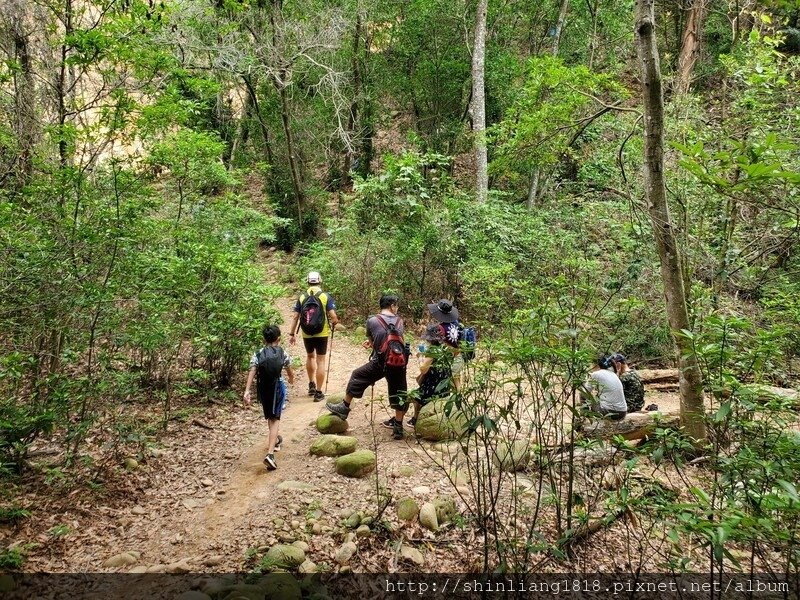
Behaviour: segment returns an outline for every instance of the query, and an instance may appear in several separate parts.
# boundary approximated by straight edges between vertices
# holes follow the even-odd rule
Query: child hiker
[[[264,327],[263,336],[266,345],[253,355],[250,361],[250,367],[243,399],[245,406],[249,407],[251,402],[251,387],[254,379],[256,379],[257,396],[262,405],[264,416],[268,423],[269,432],[268,441],[268,450],[263,462],[269,471],[278,468],[273,454],[281,449],[282,438],[278,433],[281,414],[285,397],[281,379],[281,372],[285,369],[289,384],[294,384],[294,374],[290,365],[291,359],[280,346],[281,331],[277,325]]]

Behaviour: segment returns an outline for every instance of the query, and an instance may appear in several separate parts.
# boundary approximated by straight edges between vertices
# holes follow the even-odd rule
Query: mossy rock
[[[316,427],[319,432],[325,434],[336,434],[343,433],[348,429],[348,424],[346,420],[344,420],[337,416],[326,412],[318,417],[316,423]]]
[[[436,514],[438,524],[440,525],[451,522],[458,513],[458,512],[454,499],[448,496],[441,496],[434,499],[433,504]]]
[[[359,326],[354,329],[354,331],[355,335],[359,337],[366,337],[366,330],[364,326]]]
[[[396,510],[399,518],[404,521],[414,521],[418,516],[420,509],[415,499],[410,497],[406,497],[399,500],[396,504]]]
[[[292,569],[296,568],[305,561],[305,552],[301,549],[295,546],[282,544],[278,544],[270,548],[267,552],[263,560],[266,566],[287,569]]]
[[[497,444],[495,455],[493,457],[493,461],[496,466],[502,470],[508,472],[521,471],[525,469],[530,462],[531,454],[531,446],[529,442],[524,440],[517,440],[513,441],[507,440],[500,440]]]
[[[272,573],[258,581],[258,587],[263,590],[265,600],[301,600],[302,596],[302,591],[300,583],[293,575],[286,573]]]
[[[312,444],[310,448],[310,454],[317,456],[341,456],[354,452],[358,442],[356,438],[352,437],[328,434],[324,434],[316,439]]]
[[[446,401],[440,400],[428,404],[421,408],[417,417],[415,433],[423,439],[436,442],[454,439],[462,435],[466,428],[466,418],[453,406],[449,415],[445,414],[445,407]]]
[[[336,472],[341,475],[354,478],[360,478],[365,476],[372,472],[376,467],[377,462],[375,454],[372,451],[364,449],[339,457],[336,461]]]

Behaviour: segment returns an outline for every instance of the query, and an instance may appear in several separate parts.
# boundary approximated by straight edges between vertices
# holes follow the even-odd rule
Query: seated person
[[[415,410],[414,416],[408,424],[415,427],[417,414],[420,408],[437,397],[444,396],[449,393],[452,383],[452,358],[442,346],[444,335],[439,324],[428,325],[422,337],[429,345],[423,361],[420,365],[420,373],[416,378],[419,388],[411,392],[410,397],[413,401]]]
[[[628,366],[626,357],[623,354],[617,353],[612,358],[615,370],[623,386],[624,394],[628,413],[641,411],[644,405],[644,388],[640,377],[636,370]]]
[[[596,362],[590,374],[581,391],[581,396],[587,404],[590,412],[597,413],[611,420],[623,420],[627,412],[627,406],[621,381],[614,371],[612,356],[601,356]]]

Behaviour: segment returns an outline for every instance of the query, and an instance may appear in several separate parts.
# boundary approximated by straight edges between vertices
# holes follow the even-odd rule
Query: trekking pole
[[[331,326],[331,332],[328,351],[328,364],[327,368],[324,393],[327,394],[328,383],[331,364],[332,358],[332,346],[333,338],[335,330],[335,326]]]

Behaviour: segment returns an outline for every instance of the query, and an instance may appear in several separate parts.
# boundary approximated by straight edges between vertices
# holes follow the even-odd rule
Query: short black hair
[[[384,309],[391,307],[389,306],[395,305],[399,303],[399,299],[397,295],[389,294],[383,294],[380,299],[379,304],[379,308]]]
[[[596,364],[602,369],[606,369],[612,365],[612,357],[608,355],[600,355],[596,360]]]
[[[273,343],[279,339],[281,335],[280,328],[276,325],[267,325],[263,330],[262,334],[266,343]]]

